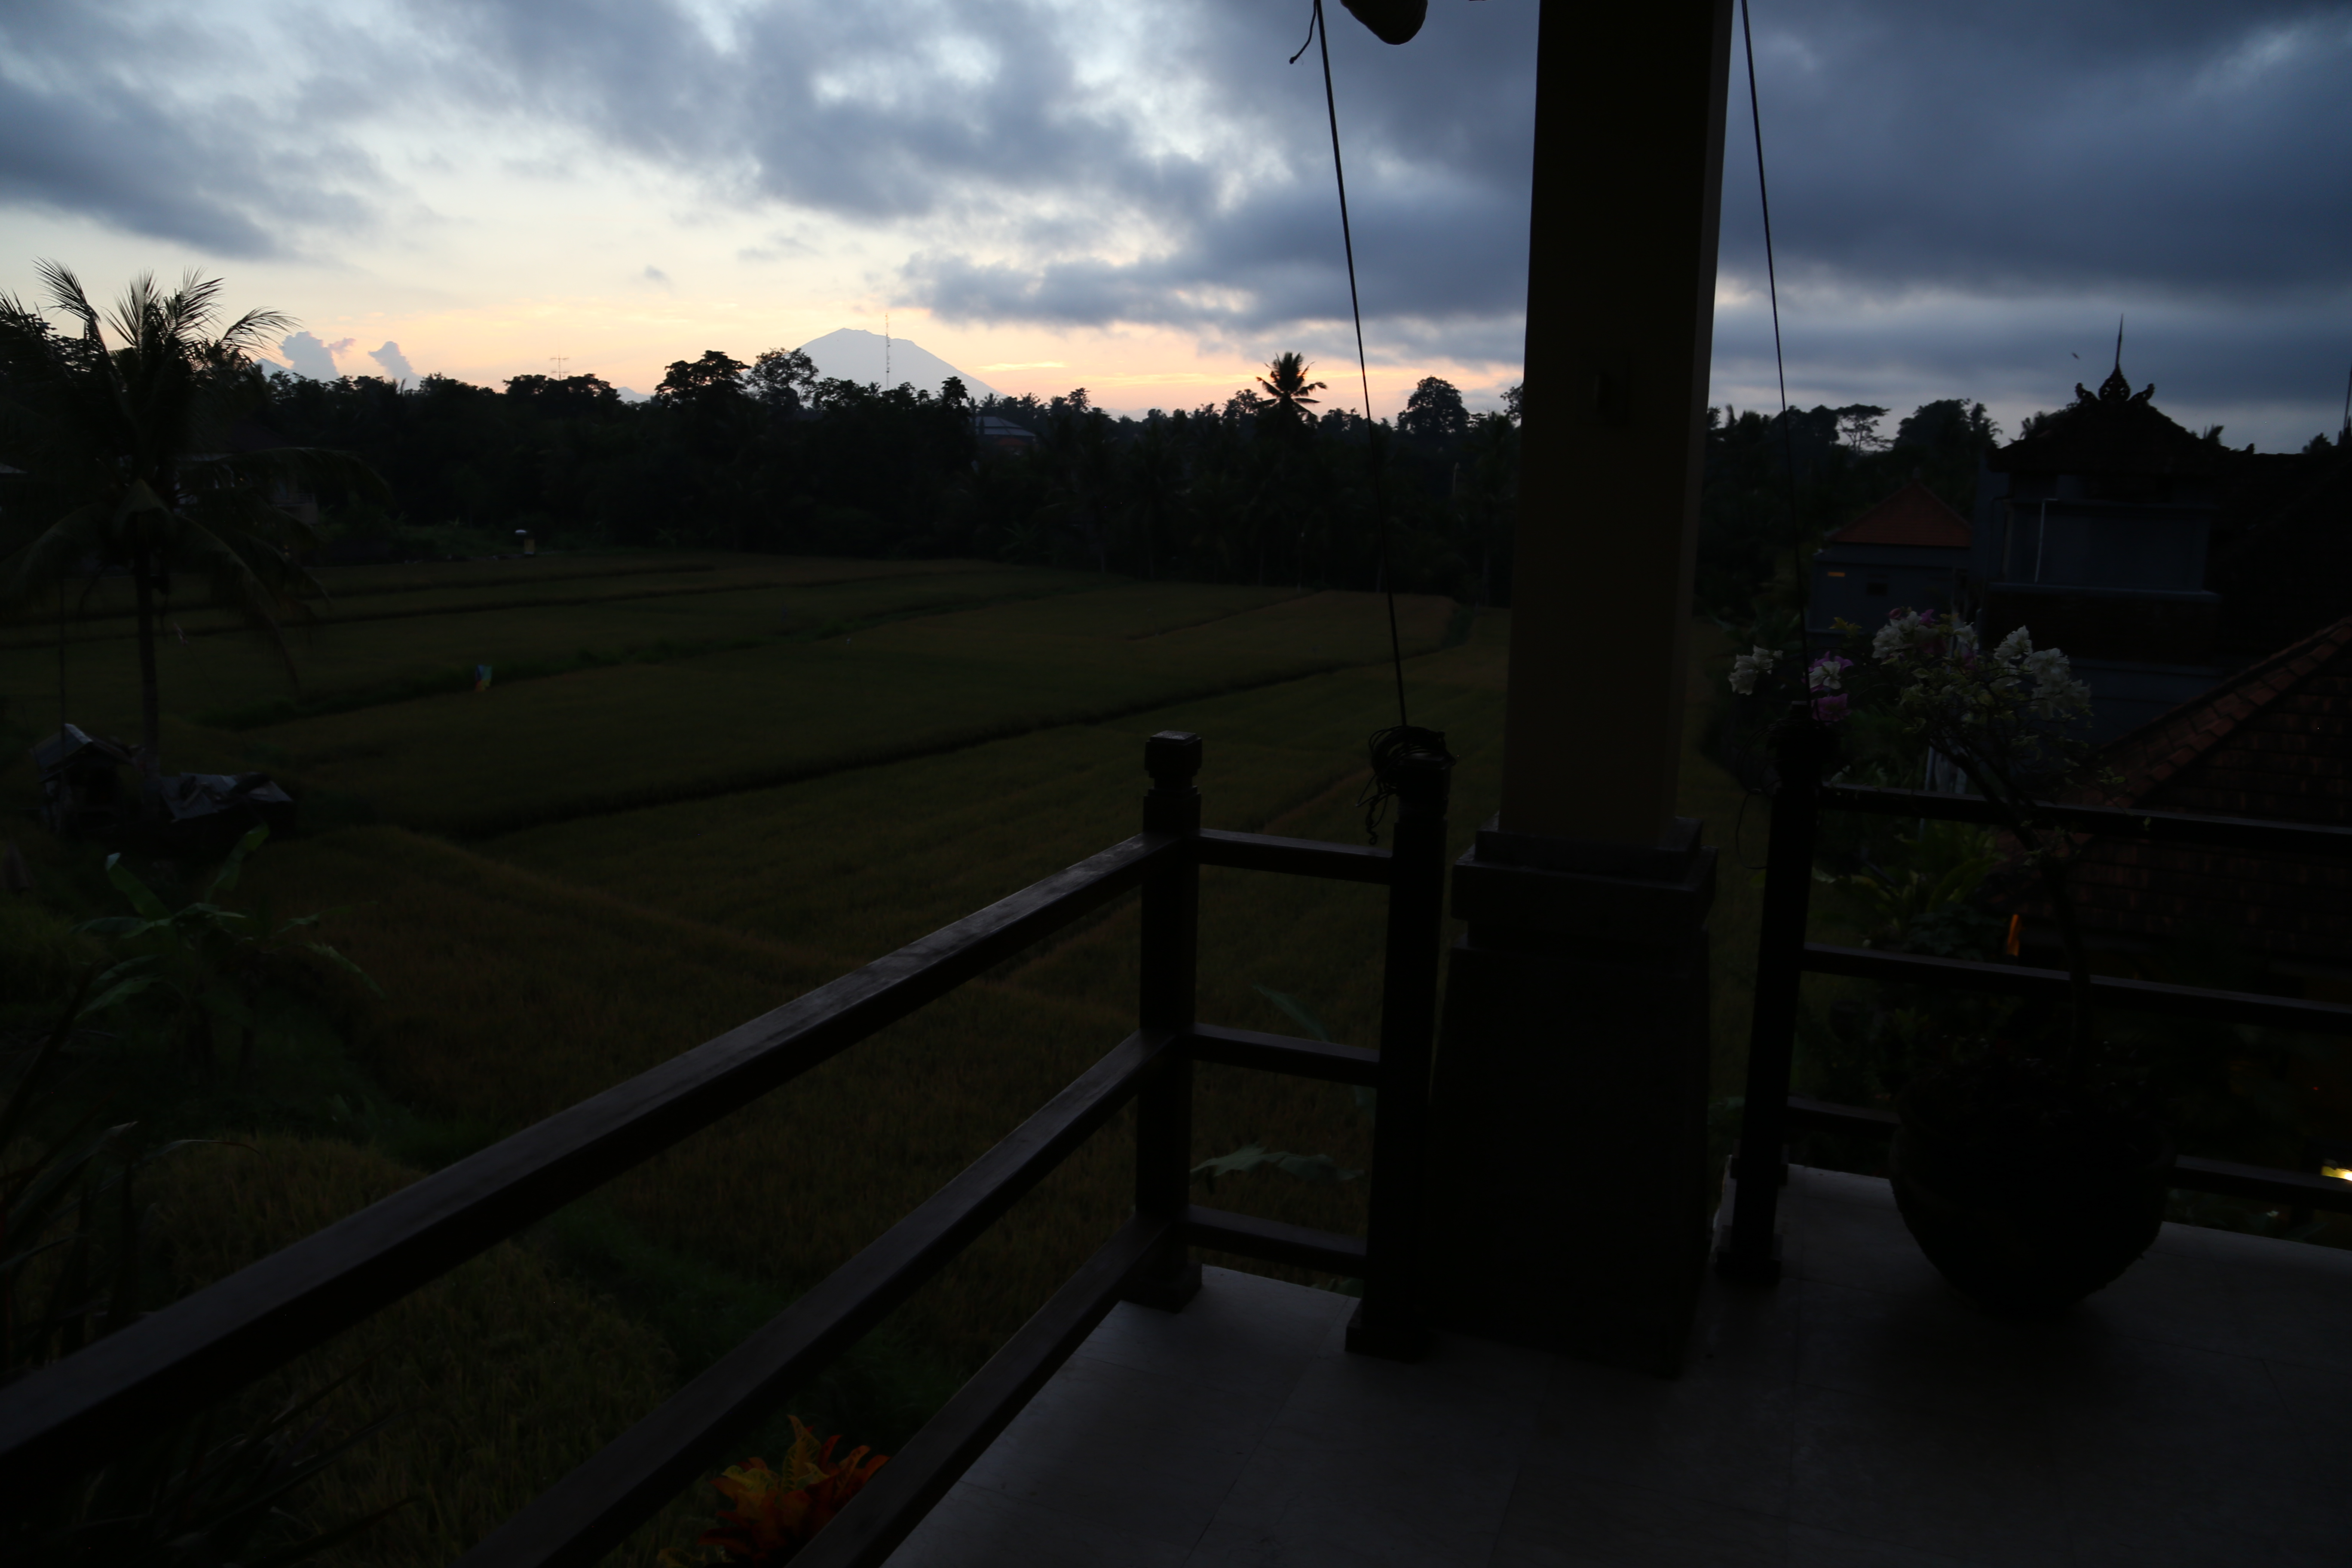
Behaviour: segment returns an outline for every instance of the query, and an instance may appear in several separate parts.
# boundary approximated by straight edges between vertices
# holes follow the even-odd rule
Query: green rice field
[[[667,1058],[1135,831],[1144,736],[1175,727],[1204,736],[1203,806],[1210,826],[1361,841],[1366,737],[1396,719],[1384,610],[1372,595],[1161,583],[980,564],[656,555],[462,563],[337,571],[322,618],[294,633],[299,684],[261,642],[214,611],[181,614],[162,648],[167,767],[271,771],[304,798],[304,829],[256,857],[244,890],[283,911],[333,910],[324,929],[383,989],[345,1013],[334,1053],[266,1061],[242,1147],[194,1150],[174,1198],[177,1285],[191,1288],[472,1149]],[[1137,974],[1131,902],[1064,933],[647,1164],[310,1359],[291,1379],[365,1363],[339,1409],[410,1409],[320,1487],[322,1520],[420,1496],[335,1562],[444,1561],[935,1190],[1131,1029]],[[895,1445],[1117,1226],[1128,1206],[1127,1135],[1114,1123],[794,1408]],[[1381,905],[1376,890],[1213,871],[1204,875],[1201,1016],[1227,1025],[1297,1033],[1266,990],[1294,997],[1342,1041],[1374,1043]],[[1495,809],[1508,616],[1413,597],[1398,603],[1412,718],[1450,736],[1457,841]],[[1252,1142],[1368,1164],[1369,1121],[1345,1088],[1204,1068],[1196,1121],[1200,1158]],[[86,729],[134,735],[138,689],[124,605],[98,595],[63,626],[67,711]],[[60,915],[95,910],[94,849],[50,841],[29,824],[33,773],[19,755],[0,771],[0,822]],[[1716,915],[1717,1094],[1736,1092],[1757,895],[1727,861]],[[37,618],[0,626],[0,692],[19,741],[55,725],[60,628]],[[1361,1226],[1362,1187],[1265,1174],[1220,1182],[1216,1203],[1337,1230]],[[1738,814],[1736,786],[1687,746],[1682,805],[1722,842]],[[1690,733],[1722,651],[1701,627]],[[621,1557],[683,1540],[685,1500]],[[1740,857],[1761,864],[1761,821],[1751,815]]]

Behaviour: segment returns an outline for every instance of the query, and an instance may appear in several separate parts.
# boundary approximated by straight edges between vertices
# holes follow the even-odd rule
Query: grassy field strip
[[[320,606],[314,620],[293,625],[329,626],[440,613],[452,609],[489,609],[551,604],[572,605],[672,594],[724,591],[734,586],[760,585],[771,579],[746,581],[732,573],[714,583],[716,573],[707,569],[698,574],[665,574],[650,582],[641,574],[571,574],[527,582],[516,580],[474,585],[473,590],[424,589],[364,596],[396,603],[352,613],[339,608],[349,600],[339,595],[310,602]],[[233,608],[204,600],[174,601],[168,596],[158,600],[158,617],[193,637],[240,633],[250,629]],[[136,637],[135,611],[127,606],[69,620],[68,647],[123,640]],[[15,618],[0,639],[0,648],[55,650],[58,639],[55,620],[44,624],[37,616]],[[508,598],[485,598],[485,590],[505,590]],[[604,592],[589,591],[583,584],[604,588]]]
[[[287,756],[286,771],[306,784],[369,802],[383,818],[471,837],[671,800],[733,793],[875,763],[932,753],[1062,723],[1103,721],[1176,701],[1372,661],[1383,653],[1366,595],[1325,595],[1271,606],[1147,643],[1056,635],[1033,626],[1069,611],[1069,600],[1045,600],[895,623],[853,640],[772,646],[658,666],[628,666],[550,679],[484,694],[422,700],[280,725],[252,733]],[[1410,646],[1433,646],[1451,606],[1432,599],[1404,604]]]
[[[414,699],[429,691],[471,693],[473,665],[488,663],[512,679],[521,666],[545,673],[617,663],[633,657],[691,657],[696,651],[815,634],[830,628],[1063,591],[1087,577],[1009,572],[856,580],[792,588],[733,584],[687,599],[648,595],[572,604],[440,611],[425,621],[337,622],[293,631],[305,710],[331,712]],[[184,645],[167,637],[158,650],[165,711],[207,727],[248,730],[298,716],[275,651],[256,637],[213,638]],[[102,732],[135,727],[138,670],[126,643],[93,655],[74,652],[67,664],[68,709],[77,722]],[[55,647],[0,653],[0,690],[30,712],[54,712],[57,677]],[[250,766],[235,747],[206,746],[207,765]]]
[[[453,615],[473,615],[576,607],[685,596],[790,591],[797,597],[850,587],[877,586],[887,599],[915,608],[945,608],[993,600],[1019,600],[1094,586],[1092,574],[1010,571],[940,575],[898,574],[805,583],[788,576],[730,573],[718,579],[680,583],[625,580],[604,592],[530,592],[506,598],[485,598],[480,593],[423,593],[380,606],[349,613],[331,601],[313,620],[289,622],[289,632],[313,640],[341,626]],[[252,634],[253,629],[229,610],[208,608],[165,610],[160,616],[174,637],[214,637]],[[68,636],[68,650],[135,638],[135,620],[123,616],[100,623],[102,629]],[[58,637],[35,630],[0,640],[0,649],[54,656]]]
[[[474,692],[478,663],[491,663],[499,685],[630,663],[666,663],[754,647],[777,640],[805,640],[864,631],[890,621],[950,612],[978,603],[1003,603],[1072,590],[1067,584],[1040,584],[1030,579],[1007,582],[977,574],[959,580],[954,595],[906,578],[798,589],[788,605],[772,597],[776,584],[764,584],[741,605],[694,605],[667,618],[679,624],[677,634],[647,640],[641,637],[610,647],[580,647],[571,652],[498,653],[492,658],[407,675],[376,685],[319,689],[195,715],[201,727],[240,731],[428,697]],[[520,631],[531,643],[547,644],[539,626],[508,616],[480,625],[478,643],[499,649],[513,649]],[[671,595],[631,595],[627,608],[638,616],[677,608],[640,603]],[[730,595],[742,591],[731,585],[695,591]],[[475,623],[436,611],[453,626]],[[348,658],[348,639],[339,645]]]
[[[499,574],[526,571],[538,577],[688,574],[705,572],[725,572],[781,578],[796,585],[853,582],[891,577],[944,576],[1002,570],[992,563],[963,559],[888,561],[837,557],[799,557],[761,554],[652,552],[604,557],[545,554],[528,560],[476,561],[318,568],[315,573],[331,592],[342,596],[445,587],[457,589],[501,586]]]
[[[998,597],[1017,598],[1097,585],[1097,574],[992,567],[982,563],[958,563],[962,571],[828,573],[797,570],[790,561],[772,562],[763,570],[753,556],[722,565],[542,574],[529,567],[471,580],[353,592],[331,586],[314,620],[295,624],[321,630],[343,625],[446,614],[580,605],[677,595],[719,594],[743,589],[808,591],[859,584],[900,584],[899,593],[927,579],[938,589],[932,601],[945,605]],[[135,637],[136,628],[127,586],[111,594],[108,610],[69,618],[68,648],[101,645]],[[173,605],[167,598],[158,613],[165,623],[191,637],[239,634],[251,630],[233,609],[197,599]],[[59,641],[56,620],[35,613],[0,621],[0,649],[54,652]],[[1003,584],[1001,594],[945,586],[958,578],[984,576]],[[341,608],[356,597],[358,610]]]
[[[961,560],[887,562],[726,554],[701,560],[663,556],[612,558],[604,565],[551,556],[394,566],[319,568],[312,571],[333,602],[384,596],[446,595],[448,606],[461,606],[483,594],[587,581],[691,579],[719,573],[740,584],[747,579],[798,586],[1007,571],[990,563]],[[134,635],[132,593],[127,575],[71,584],[70,626],[102,626],[107,629],[87,635],[94,639]],[[0,647],[56,646],[56,615],[37,610],[0,616]],[[194,600],[171,606],[166,613],[190,629],[226,629],[238,625],[233,612]],[[1097,574],[1024,570],[1032,577],[1060,576],[1091,583]]]

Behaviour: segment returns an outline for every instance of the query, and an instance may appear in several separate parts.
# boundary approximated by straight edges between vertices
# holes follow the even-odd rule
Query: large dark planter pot
[[[2053,1317],[2116,1279],[2153,1244],[2161,1223],[2175,1149],[2158,1124],[2091,1091],[2071,1089],[2040,1064],[1993,1061],[1925,1074],[1902,1094],[1891,1162],[1894,1192],[1905,1222],[1925,1254],[1954,1286],[1996,1316],[2032,1319]]]

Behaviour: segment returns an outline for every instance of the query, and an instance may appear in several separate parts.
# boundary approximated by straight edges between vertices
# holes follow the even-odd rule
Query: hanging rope
[[[1804,628],[1810,585],[1803,558],[1795,445],[1787,389],[1781,330],[1777,296],[1777,272],[1763,150],[1749,0],[1741,0],[1740,17],[1750,103],[1763,232],[1767,254],[1768,281],[1790,506],[1790,545],[1801,637]]]
[[[1322,0],[1313,0],[1308,37],[1288,62],[1295,65],[1309,45],[1318,45],[1342,231],[1376,514],[1379,573],[1385,599],[1399,723],[1374,732],[1369,743],[1372,774],[1357,804],[1365,807],[1368,841],[1377,843],[1379,824],[1394,792],[1393,763],[1405,752],[1436,753],[1452,762],[1440,733],[1411,726],[1402,671],[1401,642],[1389,546],[1389,522],[1385,494],[1385,453],[1381,431],[1373,416],[1339,135],[1336,112],[1336,98]]]

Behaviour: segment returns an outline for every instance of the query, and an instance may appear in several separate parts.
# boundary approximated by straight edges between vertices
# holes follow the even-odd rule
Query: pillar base
[[[1454,870],[1454,912],[1469,929],[1454,946],[1433,1089],[1427,1281],[1436,1322],[1450,1329],[1670,1375],[1680,1370],[1710,1240],[1705,1114],[1708,1089],[1707,928],[1717,860],[1693,819],[1681,819],[1659,847],[1592,844],[1486,829]]]
[[[1427,1325],[1416,1319],[1397,1322],[1367,1318],[1365,1309],[1360,1305],[1346,1326],[1345,1349],[1351,1354],[1364,1354],[1399,1362],[1417,1362],[1426,1357],[1432,1339]]]
[[[1149,1258],[1129,1279],[1119,1297],[1122,1300],[1170,1312],[1181,1311],[1200,1291],[1202,1282],[1202,1265],[1183,1255],[1180,1242],[1178,1256],[1174,1259]]]
[[[1783,1232],[1779,1230],[1772,1236],[1769,1255],[1763,1258],[1745,1257],[1729,1247],[1730,1221],[1742,1173],[1742,1161],[1737,1153],[1727,1163],[1713,1244],[1712,1263],[1717,1277],[1738,1283],[1768,1286],[1778,1284],[1783,1274]],[[1767,1173],[1780,1187],[1789,1184],[1789,1163],[1784,1152],[1776,1168]]]

